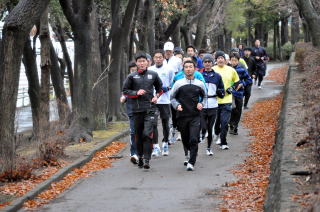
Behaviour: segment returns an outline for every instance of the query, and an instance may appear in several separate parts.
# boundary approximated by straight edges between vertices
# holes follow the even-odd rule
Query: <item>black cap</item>
[[[245,49],[244,47],[244,51],[248,51],[252,52],[252,49],[250,47],[246,47]]]
[[[137,66],[135,62],[136,61],[130,61],[128,65],[129,69],[133,67],[136,67]]]
[[[218,51],[215,53],[215,57],[216,59],[221,56],[225,58],[223,59],[226,59],[225,53],[222,51]]]
[[[141,58],[143,58],[148,59],[147,54],[144,52],[138,52],[137,54],[136,52],[135,59],[136,61]]]

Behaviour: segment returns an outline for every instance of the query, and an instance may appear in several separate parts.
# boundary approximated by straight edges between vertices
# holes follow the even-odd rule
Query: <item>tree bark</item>
[[[14,146],[14,125],[19,78],[21,59],[26,38],[28,35],[35,22],[39,20],[42,14],[49,2],[49,0],[20,0],[17,5],[7,17],[3,29],[3,42],[0,55],[3,55],[0,59],[0,102],[5,103],[0,108],[0,118],[1,122],[0,127],[0,156],[7,161],[15,157]],[[10,169],[10,165],[5,162],[3,165],[4,170]]]
[[[281,20],[281,46],[282,46],[286,43],[287,43],[289,39],[288,36],[289,33],[288,28],[288,19],[287,17],[283,17]]]
[[[274,58],[272,59],[276,60],[277,58],[277,41],[278,35],[277,30],[278,26],[278,22],[276,19],[274,22],[274,28],[273,43],[273,56]]]
[[[300,29],[299,25],[300,25],[298,9],[295,9],[292,14],[292,18],[291,31],[291,42],[294,46],[295,43],[299,41],[300,33]]]
[[[225,51],[230,51],[232,46],[232,39],[231,41],[232,37],[232,31],[230,31],[226,29],[224,29],[225,37]]]
[[[40,141],[44,141],[47,138],[50,126],[49,121],[49,117],[50,101],[49,97],[50,93],[50,76],[51,68],[50,51],[50,47],[49,43],[50,37],[48,22],[48,9],[46,9],[42,16],[40,20],[40,31],[41,53],[41,65],[40,63],[41,71],[41,76],[40,99],[39,125],[40,129],[39,136]]]
[[[32,138],[36,139],[38,134],[39,134],[39,123],[40,101],[39,103],[40,95],[40,86],[37,67],[35,49],[32,49],[31,45],[31,41],[29,37],[27,37],[24,48],[23,53],[23,61],[25,69],[25,71],[28,81],[28,92],[31,105],[32,114],[33,126]]]
[[[51,39],[49,45],[50,46],[50,50],[51,68],[51,78],[54,90],[56,96],[56,100],[58,108],[59,119],[61,124],[65,124],[67,119],[71,112],[68,102],[67,97],[66,90],[65,92],[63,73],[61,70],[61,66],[59,66],[59,61],[54,49]]]
[[[300,15],[306,20],[306,24],[307,24],[310,31],[311,36],[313,45],[316,46],[320,46],[320,30],[319,26],[320,20],[320,15],[316,10],[312,4],[313,3],[309,0],[295,0],[295,2],[297,5],[300,11]]]
[[[92,129],[98,129],[103,126],[105,130],[105,107],[105,92],[101,67],[101,63],[99,43],[99,37],[96,15],[96,6],[93,0],[80,0],[76,1],[68,0],[60,0],[63,11],[71,26],[74,33],[75,56],[74,63],[73,93],[74,97],[73,112],[74,117],[68,132],[68,138],[72,141],[84,140],[88,141],[92,140]]]
[[[155,50],[155,4],[154,0],[148,0],[146,1],[147,5],[147,35],[149,50],[149,52],[152,56]]]
[[[225,49],[224,35],[223,34],[219,34],[221,35],[218,35],[218,50],[224,51]]]
[[[112,38],[111,63],[109,75],[108,79],[109,87],[109,112],[110,120],[108,121],[113,121],[118,120],[123,118],[123,117],[120,111],[120,104],[118,100],[120,97],[121,90],[120,75],[121,64],[124,53],[124,48],[125,50],[128,41],[132,24],[136,6],[139,1],[135,0],[129,0],[126,9],[125,13],[121,24],[119,15],[120,9],[120,2],[116,0],[111,0],[112,16]]]

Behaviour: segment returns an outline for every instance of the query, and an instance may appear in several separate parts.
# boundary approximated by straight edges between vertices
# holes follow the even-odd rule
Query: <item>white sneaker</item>
[[[193,171],[194,170],[194,166],[192,164],[188,163],[187,166],[186,170],[189,171]]]
[[[159,157],[161,152],[160,147],[158,146],[154,146],[152,154],[153,157]]]
[[[138,156],[137,155],[133,155],[130,157],[130,161],[134,164],[138,164]]]
[[[213,153],[211,149],[209,148],[207,148],[206,151],[207,156],[213,156]]]
[[[229,146],[227,145],[222,145],[221,148],[223,150],[228,150],[229,148]]]
[[[177,132],[175,128],[171,127],[170,129],[169,138],[169,143],[172,144],[173,144],[177,141],[176,136],[176,132]]]
[[[200,137],[200,143],[204,143],[205,142],[205,138]]]
[[[169,148],[168,143],[163,143],[162,146],[162,151],[163,149],[162,154],[164,156],[168,156],[169,154]]]
[[[181,141],[181,135],[182,134],[178,133],[177,138],[176,140],[179,141]]]
[[[206,132],[205,136],[207,139],[208,135],[208,132]]]
[[[216,142],[217,145],[220,145],[221,143],[221,139],[219,137]]]
[[[257,87],[260,89],[262,89],[262,86]]]

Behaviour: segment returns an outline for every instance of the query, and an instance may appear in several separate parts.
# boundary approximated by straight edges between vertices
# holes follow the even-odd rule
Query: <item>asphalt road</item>
[[[123,152],[124,158],[114,163],[113,167],[96,173],[93,177],[84,179],[65,192],[57,199],[38,211],[105,211],[120,212],[127,211],[131,212],[150,211],[172,212],[187,211],[217,211],[217,207],[221,200],[218,197],[218,190],[226,183],[236,179],[229,171],[236,165],[243,162],[246,155],[246,147],[249,142],[247,131],[240,126],[238,136],[228,135],[228,139],[230,150],[220,150],[216,144],[213,144],[214,150],[214,156],[210,157],[205,154],[206,144],[200,144],[197,161],[194,172],[188,172],[183,164],[184,158],[184,154],[181,142],[175,144],[170,146],[170,155],[157,158],[152,160],[150,170],[141,170],[129,162],[129,147]],[[253,86],[252,95],[249,105],[259,100],[272,97],[276,95],[281,91],[282,87],[268,84],[264,81],[263,89],[259,90],[257,86]],[[285,64],[268,64],[268,70],[284,65]],[[163,138],[160,136],[159,141]]]

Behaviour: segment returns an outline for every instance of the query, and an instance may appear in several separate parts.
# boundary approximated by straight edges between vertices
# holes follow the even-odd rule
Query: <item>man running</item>
[[[196,50],[194,46],[193,45],[189,45],[188,47],[187,45],[186,51],[188,56],[196,59],[197,63],[196,66],[196,70],[198,70],[202,68],[203,68],[203,66],[202,61],[200,57],[196,56]]]
[[[243,59],[244,59],[248,67],[247,71],[248,71],[249,76],[253,79],[256,79],[256,64],[255,59],[251,56],[252,50],[251,48],[245,48],[244,51],[244,55]],[[251,96],[252,84],[252,83],[250,84],[245,86],[244,97],[244,109],[248,109],[248,103]]]
[[[263,79],[266,74],[266,61],[268,60],[268,56],[266,51],[265,50],[265,49],[260,46],[260,40],[256,39],[258,40],[255,40],[255,47],[252,48],[252,55],[255,59],[257,68],[256,70],[258,82],[258,85],[259,89],[262,89],[262,83]]]
[[[238,75],[240,79],[240,85],[242,85],[240,88],[236,89],[233,86],[232,89],[233,101],[235,105],[236,106],[232,108],[231,116],[229,124],[230,128],[230,132],[229,133],[234,135],[238,135],[238,124],[239,124],[242,112],[243,101],[244,91],[244,87],[248,85],[252,85],[252,80],[248,73],[246,69],[240,65],[239,58],[240,60],[240,56],[238,53],[234,53],[230,55],[230,57],[231,63],[233,68],[236,70]]]
[[[202,130],[201,135],[201,139],[204,140],[205,138],[206,131],[208,131],[208,140],[206,152],[207,156],[212,156],[213,154],[211,147],[212,141],[212,132],[213,126],[215,122],[218,105],[217,97],[223,98],[225,94],[223,82],[221,76],[212,69],[214,62],[214,57],[210,54],[204,54],[203,59],[204,70],[202,72],[203,77],[204,77],[207,89],[207,94],[204,99],[203,104],[204,102],[204,108],[201,112],[201,126]]]
[[[217,140],[216,144],[219,144],[222,150],[228,150],[229,148],[226,137],[228,130],[228,124],[230,120],[231,113],[232,107],[232,85],[237,91],[241,87],[238,74],[234,69],[226,64],[227,62],[223,51],[217,51],[215,55],[217,64],[213,67],[214,71],[220,74],[222,78],[226,92],[224,98],[218,98],[218,107],[217,118],[215,126],[215,133]],[[218,137],[220,133],[220,138]]]
[[[203,106],[202,100],[206,94],[206,89],[204,84],[199,80],[195,79],[194,75],[195,69],[195,64],[191,61],[185,61],[183,66],[185,74],[185,78],[177,81],[174,85],[172,89],[171,98],[171,104],[177,111],[178,128],[181,133],[182,141],[185,149],[190,150],[190,158],[187,164],[187,170],[190,171],[194,170],[198,149],[199,138],[200,124],[200,111],[202,110]]]
[[[138,69],[138,71],[129,75],[126,80],[123,87],[123,94],[130,98],[134,99],[132,108],[134,120],[136,144],[137,148],[137,153],[139,158],[138,167],[140,168],[149,169],[152,149],[152,142],[154,133],[154,129],[157,123],[156,116],[156,105],[157,99],[161,96],[162,92],[162,84],[161,80],[156,72],[147,69],[148,63],[146,54],[142,52],[137,53],[135,58]],[[154,90],[156,91],[156,95],[154,95]]]
[[[167,156],[169,155],[169,149],[168,145],[169,139],[169,122],[171,114],[170,97],[170,92],[169,92],[171,84],[172,84],[174,76],[174,71],[168,65],[164,65],[163,63],[165,56],[164,51],[159,49],[155,51],[153,59],[155,63],[156,64],[148,69],[152,70],[158,73],[163,85],[162,86],[163,93],[158,100],[156,105],[160,113],[160,117],[162,122],[163,133],[162,148],[162,155]],[[158,143],[156,140],[156,144],[154,146],[154,150],[152,154],[154,156],[159,156],[159,155],[161,151]],[[155,134],[158,135],[158,133]]]

